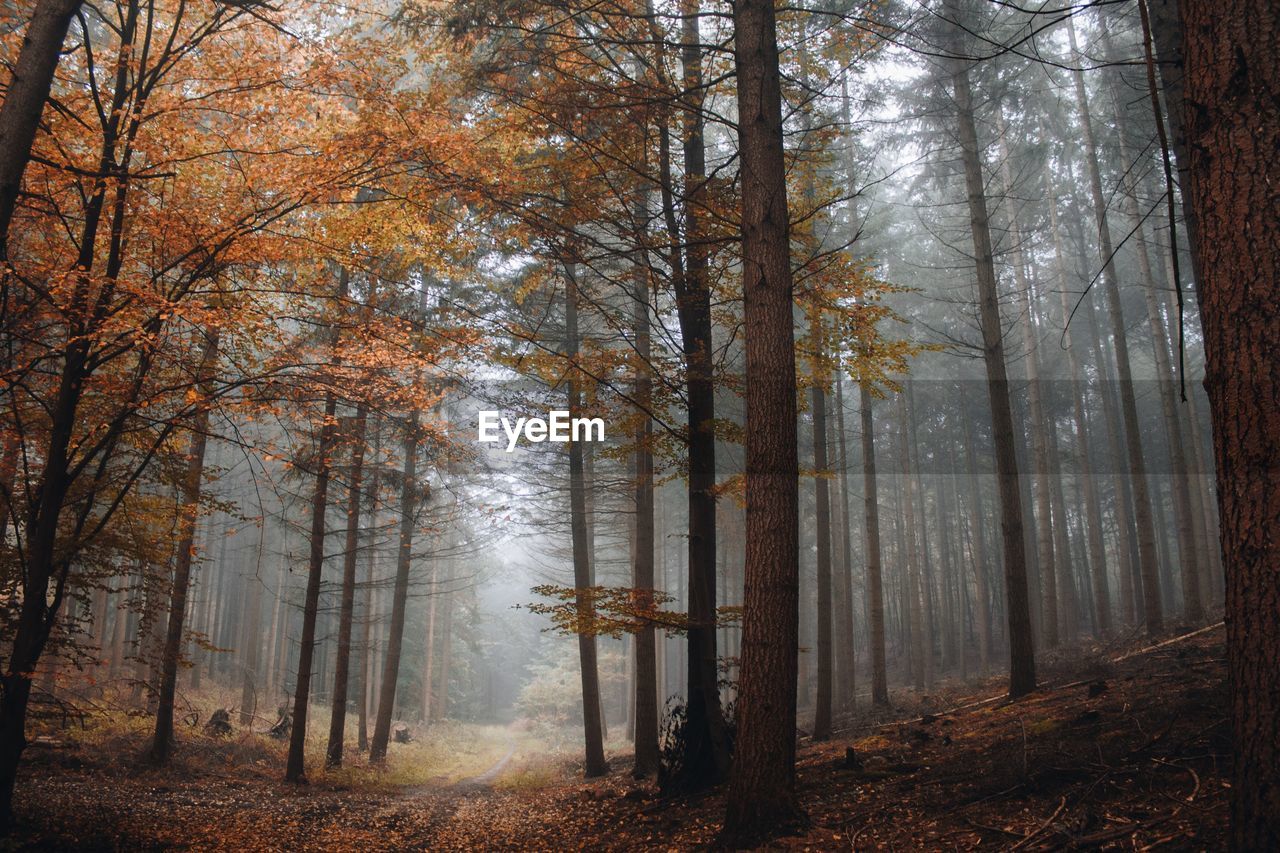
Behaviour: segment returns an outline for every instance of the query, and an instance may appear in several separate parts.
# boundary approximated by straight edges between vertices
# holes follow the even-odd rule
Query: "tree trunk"
[[[639,419],[633,439],[634,443],[635,484],[634,488],[635,522],[633,546],[632,584],[642,609],[653,606],[655,582],[655,525],[654,464],[651,446],[653,427],[649,411],[652,402],[651,345],[648,269],[643,257],[634,272],[633,323],[637,361],[634,394]],[[632,717],[635,762],[633,772],[636,777],[650,776],[658,772],[660,761],[658,739],[659,716],[656,659],[656,633],[652,624],[645,624],[634,634],[633,645],[635,658],[634,675],[634,713]],[[642,223],[647,213],[642,198],[639,204],[637,224]]]
[[[968,71],[963,60],[956,60],[953,74],[959,131],[964,167],[976,264],[984,360],[987,374],[999,489],[1010,657],[1010,696],[1015,698],[1033,691],[1036,685],[1034,655],[1022,520],[1022,506],[1008,381],[1005,364],[997,282],[993,263],[989,223]]]
[[[885,642],[885,616],[878,504],[879,498],[875,455],[873,401],[868,381],[861,381],[859,386],[864,495],[864,524],[867,610],[870,633],[872,683],[872,705],[877,708],[887,708],[889,704]]]
[[[1182,4],[1186,82],[1185,114],[1190,162],[1190,200],[1200,225],[1201,313],[1207,362],[1205,383],[1213,419],[1223,558],[1226,571],[1226,618],[1234,764],[1231,791],[1231,847],[1240,851],[1280,849],[1280,667],[1280,554],[1275,531],[1280,528],[1280,373],[1276,366],[1275,342],[1280,339],[1280,220],[1276,207],[1276,187],[1280,186],[1280,113],[1280,14],[1269,0],[1225,0],[1219,3]]]
[[[698,24],[698,0],[682,0],[682,60],[684,99],[685,230],[684,237],[686,264],[683,292],[677,294],[678,314],[687,369],[689,496],[689,516],[687,713],[682,774],[676,785],[693,790],[722,779],[729,768],[729,745],[719,700],[716,637],[716,467],[712,321],[707,245],[703,242],[701,216],[705,201],[705,151],[702,111],[702,52]]]
[[[367,421],[367,409],[361,404],[357,407],[352,434],[348,437],[351,444],[351,455],[349,472],[347,518],[343,557],[343,571],[331,711],[331,719],[326,756],[326,767],[340,767],[342,763],[347,709],[357,563],[359,543],[363,466],[365,450],[365,429]]]
[[[325,518],[328,505],[328,492],[330,477],[330,460],[335,444],[336,397],[331,390],[325,394],[325,403],[316,455],[316,481],[312,500],[307,583],[304,596],[303,623],[300,643],[292,722],[285,777],[286,782],[305,783],[305,741],[316,634],[320,588],[325,555],[324,548],[326,531]]]
[[[414,534],[420,487],[417,476],[420,412],[415,408],[407,419],[404,443],[397,563],[390,622],[374,730],[369,749],[370,764],[382,764],[385,760],[389,741],[395,701],[403,640]]]
[[[7,261],[9,232],[24,174],[46,102],[49,96],[62,47],[71,21],[82,4],[81,0],[41,0],[35,7],[9,80],[3,104],[0,108],[0,263]]]
[[[742,649],[736,753],[731,772],[722,842],[743,845],[802,821],[795,789],[797,653],[799,612],[798,477],[793,297],[775,9],[767,0],[741,0],[733,5],[742,204],[742,240],[746,374],[746,543]]]
[[[1143,599],[1144,621],[1148,634],[1155,635],[1163,630],[1163,616],[1160,595],[1159,571],[1151,504],[1128,350],[1127,335],[1114,263],[1112,243],[1098,157],[1082,70],[1077,68],[1072,72],[1080,114],[1086,162],[1103,263],[1102,279],[1112,323],[1112,332],[1130,481],[1132,491]],[[1077,53],[1073,24],[1067,19],[1073,54]]]
[[[843,392],[844,376],[837,372],[836,383],[836,427],[838,438],[838,459],[841,505],[841,552],[839,594],[839,619],[837,627],[839,652],[836,659],[837,665],[838,706],[845,709],[853,709],[856,701],[856,666],[853,600],[853,583],[849,475]]]
[[[816,548],[817,668],[815,715],[812,736],[814,740],[824,740],[830,737],[832,725],[833,681],[833,612],[831,544],[830,469],[828,459],[828,445],[825,383],[829,377],[814,375],[811,390],[815,479]],[[816,308],[812,334],[814,347],[822,346],[821,311]],[[815,368],[821,359],[814,359]]]
[[[373,661],[372,630],[375,614],[375,571],[377,564],[377,553],[376,542],[378,523],[378,504],[383,462],[381,452],[382,420],[376,413],[373,422],[373,470],[367,495],[367,518],[365,569],[366,577],[363,603],[362,636],[360,647],[360,678],[358,694],[358,751],[363,752],[368,749],[368,717],[373,694],[371,688]]]
[[[577,614],[579,623],[578,640],[583,709],[585,760],[584,775],[588,778],[604,775],[608,770],[603,751],[600,692],[597,662],[597,641],[593,628],[594,605],[589,594],[591,583],[591,555],[588,542],[586,516],[586,494],[582,442],[571,441],[568,448],[569,466],[571,534]],[[578,325],[578,286],[575,265],[571,263],[566,266],[566,354],[569,360],[569,407],[571,417],[578,417],[581,409],[581,394],[576,373],[579,348]]]
[[[176,547],[175,566],[161,672],[161,679],[153,740],[149,757],[154,765],[167,762],[173,743],[173,715],[187,595],[195,552],[195,536],[199,511],[209,424],[209,408],[203,404],[195,415],[181,490],[182,506]],[[201,357],[200,384],[207,390],[216,366],[219,344],[219,332],[213,329],[207,332]]]

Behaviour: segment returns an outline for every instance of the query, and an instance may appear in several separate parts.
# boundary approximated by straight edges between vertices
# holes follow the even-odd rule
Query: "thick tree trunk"
[[[343,565],[337,646],[334,670],[334,683],[331,706],[331,720],[326,755],[326,767],[340,767],[342,763],[347,709],[357,563],[359,544],[361,505],[363,496],[362,485],[367,411],[362,403],[357,408],[349,441],[351,445],[348,487],[347,525],[344,542]]]
[[[184,632],[183,628],[191,571],[196,549],[195,541],[210,417],[207,406],[202,406],[194,419],[181,491],[182,508],[180,517],[167,630],[161,667],[161,677],[153,740],[149,755],[151,763],[162,764],[167,761],[173,744],[173,719],[179,660]],[[201,357],[201,384],[207,388],[216,365],[219,345],[219,334],[215,328],[207,333]]]
[[[43,0],[37,3],[9,80],[3,104],[0,108],[0,264],[8,259],[8,236],[23,178],[43,110],[50,93],[55,72],[70,23],[82,4],[81,0]]]
[[[953,76],[960,141],[964,166],[979,295],[979,310],[992,419],[999,491],[1010,657],[1010,696],[1016,698],[1034,690],[1036,685],[1034,655],[1022,520],[1022,505],[1003,341],[996,276],[994,268],[980,152],[978,145],[969,77],[963,60],[957,60]]]
[[[1276,193],[1280,178],[1280,12],[1270,0],[1224,0],[1218,3],[1182,4],[1186,82],[1185,114],[1190,161],[1190,198],[1200,226],[1201,311],[1207,363],[1205,384],[1213,418],[1222,545],[1225,569],[1229,686],[1234,747],[1234,768],[1231,788],[1232,848],[1241,851],[1280,849],[1280,666],[1280,539],[1280,381],[1275,346],[1280,337],[1280,217]]]
[[[736,754],[731,772],[722,842],[741,844],[785,830],[803,818],[795,793],[796,703],[799,602],[797,429],[793,297],[775,8],[771,0],[739,0],[733,7],[742,203],[742,236],[746,373],[746,541],[744,615]]]

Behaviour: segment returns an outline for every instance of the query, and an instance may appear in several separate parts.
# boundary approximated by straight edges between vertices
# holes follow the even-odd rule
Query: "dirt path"
[[[466,778],[454,784],[451,788],[463,791],[472,791],[478,789],[490,788],[499,777],[509,764],[517,749],[517,745],[514,739],[509,738],[507,750],[503,757],[481,774]]]

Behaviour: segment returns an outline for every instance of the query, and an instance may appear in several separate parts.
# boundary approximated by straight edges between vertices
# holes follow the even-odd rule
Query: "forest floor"
[[[1222,628],[1217,627],[1153,648],[1090,650],[1084,663],[1042,662],[1042,689],[1017,703],[999,698],[999,679],[936,690],[930,697],[893,696],[898,708],[891,721],[849,718],[831,741],[800,741],[798,781],[811,826],[802,834],[776,840],[775,848],[796,850],[1107,849],[1220,849],[1224,842],[1229,755]],[[283,785],[276,756],[242,738],[219,747],[187,745],[172,769],[150,770],[135,760],[144,742],[65,741],[31,749],[16,795],[22,834],[8,842],[19,849],[384,850],[407,849],[688,849],[712,843],[722,814],[723,790],[669,800],[630,777],[628,755],[615,752],[609,776],[584,782],[570,751],[548,753],[526,730],[456,726],[456,749],[443,742],[394,747],[389,779],[364,770],[335,775],[318,773],[308,786]],[[425,777],[404,769],[425,762],[431,749],[439,764]]]

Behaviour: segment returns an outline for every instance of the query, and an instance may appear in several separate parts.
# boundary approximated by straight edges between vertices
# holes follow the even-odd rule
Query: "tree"
[[[1022,518],[1022,505],[1007,374],[1004,357],[1003,336],[983,176],[968,69],[963,50],[956,50],[952,73],[956,113],[967,192],[978,289],[984,361],[994,437],[1005,572],[1010,655],[1010,696],[1016,698],[1035,690],[1036,683]],[[959,0],[949,0],[948,11],[957,49],[964,24]]]
[[[181,488],[182,501],[167,629],[161,662],[161,679],[153,740],[149,757],[154,764],[162,764],[167,761],[172,746],[174,703],[179,662],[184,635],[183,629],[191,571],[195,553],[195,535],[199,512],[209,425],[209,410],[207,404],[199,410],[193,422],[186,467]],[[206,332],[201,363],[201,392],[210,394],[211,378],[217,362],[219,336],[216,328]]]
[[[740,846],[791,827],[804,819],[795,792],[795,737],[799,603],[797,406],[793,310],[793,296],[776,18],[773,0],[739,0],[733,10],[741,185],[743,281],[746,364],[746,515],[743,622],[738,725],[721,841]]]
[[[593,606],[586,591],[592,586],[592,554],[589,548],[586,513],[586,496],[582,442],[570,440],[568,449],[572,554],[577,615],[583,627],[578,636],[583,712],[585,751],[584,775],[588,778],[604,775],[608,769],[603,750],[602,718],[597,660],[597,638],[592,628]],[[575,371],[579,352],[577,271],[572,263],[566,267],[566,355],[569,361],[571,374],[568,381],[568,403],[571,417],[578,417],[581,407],[580,381]]]
[[[1228,670],[1234,752],[1231,794],[1231,845],[1238,851],[1280,848],[1280,668],[1280,553],[1273,538],[1280,523],[1280,377],[1274,345],[1280,338],[1280,220],[1276,208],[1276,187],[1280,185],[1280,113],[1280,18],[1274,4],[1263,0],[1229,0],[1218,4],[1180,3],[1183,29],[1186,95],[1182,107],[1190,158],[1190,201],[1199,226],[1200,308],[1205,337],[1206,385],[1213,417],[1222,546],[1226,576]]]
[[[72,19],[82,4],[82,0],[39,0],[23,39],[23,45],[13,69],[0,113],[0,264],[8,261],[8,236],[25,172],[42,114],[50,93],[62,46]]]

